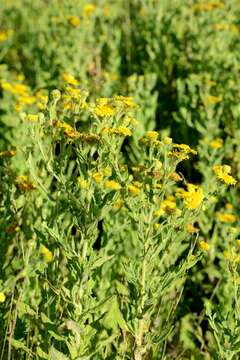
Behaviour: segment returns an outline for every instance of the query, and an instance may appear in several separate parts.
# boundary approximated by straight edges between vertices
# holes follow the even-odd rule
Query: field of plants
[[[55,360],[240,360],[240,80],[240,0],[92,0],[1,0],[0,5],[0,360],[46,359]]]

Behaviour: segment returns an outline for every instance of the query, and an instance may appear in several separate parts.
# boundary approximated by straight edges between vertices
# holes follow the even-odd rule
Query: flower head
[[[206,242],[203,240],[201,241],[200,241],[199,245],[202,250],[205,251],[209,251],[210,249],[210,245]]]
[[[5,302],[6,298],[5,294],[2,292],[0,292],[0,303],[1,303]]]
[[[25,192],[30,191],[36,189],[35,183],[34,185],[29,179],[28,176],[22,175],[21,175],[17,177],[15,181],[17,186],[20,190]]]
[[[74,85],[74,86],[78,85],[78,82],[72,74],[68,73],[63,73],[62,77],[64,82],[68,83],[66,84]]]
[[[92,177],[95,182],[99,184],[103,181],[103,174],[99,172],[97,172],[93,174]]]
[[[146,135],[147,138],[151,140],[156,140],[157,139],[159,135],[158,132],[154,131],[148,131]]]
[[[48,263],[52,261],[53,259],[53,254],[46,246],[41,244],[40,247],[39,251],[40,253],[43,257],[45,261],[46,262]]]
[[[184,202],[187,208],[187,209],[192,210],[197,209],[201,204],[204,198],[204,196],[202,188],[196,185],[194,185],[189,183],[187,186],[187,191],[180,189],[177,191],[177,195],[185,200],[184,201]]]
[[[106,180],[105,185],[106,189],[110,190],[114,190],[116,191],[121,190],[121,185],[117,182],[113,180]]]
[[[140,192],[140,188],[132,184],[129,184],[128,187],[129,192],[134,195],[138,195]]]
[[[215,148],[213,149],[218,149],[223,147],[223,140],[221,138],[217,138],[213,140],[209,143],[210,147]]]
[[[223,182],[228,185],[235,185],[237,181],[230,175],[231,171],[231,167],[228,165],[215,165],[214,167],[213,165],[213,170],[217,176],[217,178],[221,180]]]
[[[220,214],[220,212],[217,216],[219,221],[223,223],[232,223],[237,221],[237,216],[233,214],[223,213]]]

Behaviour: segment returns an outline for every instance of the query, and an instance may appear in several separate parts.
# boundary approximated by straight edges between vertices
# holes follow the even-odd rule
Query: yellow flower
[[[160,206],[160,209],[154,212],[154,216],[158,217],[162,217],[160,216],[164,215],[164,211]]]
[[[223,146],[223,140],[220,138],[216,138],[218,139],[213,140],[209,143],[210,147],[217,149],[222,148]]]
[[[0,158],[3,157],[11,158],[11,157],[15,156],[16,152],[16,151],[12,149],[7,151],[1,152],[0,153]]]
[[[41,244],[40,247],[39,252],[40,250],[40,253],[43,257],[45,261],[46,262],[48,263],[52,261],[53,259],[53,253],[45,246]]]
[[[5,294],[2,292],[0,292],[0,303],[1,303],[5,302],[6,298]]]
[[[188,224],[187,225],[187,232],[191,234],[197,233],[201,230],[190,223]]]
[[[225,250],[223,252],[223,256],[228,259],[229,257],[229,252]]]
[[[37,106],[39,110],[43,110],[46,109],[48,101],[48,96],[41,90],[39,90],[35,95],[36,98],[38,102],[37,101]]]
[[[214,105],[220,102],[221,102],[222,99],[219,97],[211,95],[209,95],[206,99],[207,106],[208,105]]]
[[[8,39],[8,35],[7,31],[0,31],[0,42],[3,42],[7,40]]]
[[[117,210],[121,209],[122,208],[124,204],[123,200],[117,200],[114,204],[114,208]]]
[[[10,92],[11,93],[19,96],[25,97],[29,97],[29,87],[21,83],[18,83],[12,84],[8,82],[2,81],[1,84],[2,88],[5,90]]]
[[[35,103],[36,102],[36,98],[33,96],[22,96],[20,97],[19,98],[19,103],[21,104],[30,105]]]
[[[123,105],[129,108],[136,108],[137,106],[132,97],[120,96],[114,96],[114,99],[117,106],[119,106]]]
[[[105,104],[101,104],[99,103],[94,107],[93,112],[96,116],[101,117],[110,117],[114,115],[115,114],[115,110],[111,105]]]
[[[86,4],[83,8],[83,13],[85,17],[89,17],[95,12],[96,6],[94,4],[90,3],[88,4]]]
[[[182,179],[182,177],[178,174],[175,172],[174,172],[169,175],[170,179],[176,182],[183,180]]]
[[[231,248],[233,249],[230,249],[230,251],[225,250],[223,251],[223,255],[227,260],[231,262],[236,262],[237,264],[240,260],[240,256],[237,255],[235,248]]]
[[[156,231],[160,229],[161,225],[160,223],[155,223],[154,226],[154,228]]]
[[[107,180],[105,183],[105,187],[110,190],[117,190],[115,191],[121,190],[121,185],[117,182],[113,180]]]
[[[237,34],[238,32],[239,34],[239,26],[238,26],[234,24],[230,24],[218,23],[213,25],[213,28],[218,31],[229,31]]]
[[[30,191],[36,189],[36,186],[31,182],[30,181],[28,177],[29,176],[25,176],[21,175],[22,176],[18,176],[15,181],[18,188],[22,191],[27,192],[25,191]]]
[[[217,176],[217,178],[224,182],[225,184],[230,185],[235,185],[237,181],[230,175],[231,171],[231,167],[227,165],[215,165],[214,167],[213,165],[213,170]]]
[[[201,204],[204,198],[203,190],[198,186],[192,184],[188,184],[187,187],[187,191],[185,191],[182,189],[178,189],[177,194],[178,196],[183,198],[184,200],[185,206],[186,204],[187,209],[192,210],[197,209]]]
[[[225,6],[223,2],[211,2],[207,3],[199,3],[192,5],[192,7],[193,11],[197,12],[202,11],[210,11],[214,9],[224,9]]]
[[[76,16],[69,16],[68,19],[71,26],[76,28],[77,27],[80,25],[80,19]]]
[[[36,114],[28,114],[26,118],[27,120],[33,122],[37,122],[39,120],[39,116]]]
[[[146,135],[147,138],[151,140],[156,140],[157,139],[159,135],[158,132],[154,131],[148,131]]]
[[[132,135],[132,131],[126,127],[122,126],[121,126],[117,128],[114,128],[110,129],[110,133],[124,136],[130,136]]]
[[[176,200],[174,196],[170,195],[165,199],[163,200],[160,206],[159,210],[155,211],[154,215],[158,217],[162,216],[165,212],[166,213],[170,215],[176,210]]]
[[[194,150],[189,147],[188,145],[184,144],[173,144],[173,151],[170,151],[169,154],[170,156],[175,157],[181,160],[185,160],[189,159],[189,154],[197,155],[197,151]]]
[[[200,240],[199,246],[200,244],[200,248],[204,251],[206,251],[210,250],[210,245],[206,242],[202,240],[201,242]]]
[[[77,131],[70,125],[65,122],[58,121],[56,124],[56,127],[62,129],[65,136],[69,138],[70,140],[74,140],[80,137],[80,133]]]
[[[227,203],[226,206],[227,209],[233,209],[233,205],[231,203]]]
[[[103,180],[103,174],[99,172],[97,172],[92,175],[93,180],[97,183],[101,183]]]
[[[176,150],[181,150],[186,153],[188,154],[191,153],[195,155],[197,154],[197,151],[194,150],[189,147],[189,145],[185,144],[174,144],[173,147],[174,148],[178,149]]]
[[[128,187],[129,192],[134,195],[138,195],[140,192],[140,191],[139,187],[135,186],[131,184],[129,184]]]
[[[82,179],[79,177],[78,176],[77,180],[79,184],[80,187],[85,190],[88,188],[88,181],[86,179]]]
[[[76,86],[77,84],[78,86],[78,82],[72,74],[68,73],[64,73],[62,76],[64,82],[68,83],[68,84]]]
[[[233,214],[221,213],[223,214],[218,214],[217,216],[220,222],[225,223],[232,223],[237,221],[237,216]]]
[[[172,142],[172,138],[168,137],[164,137],[166,138],[163,138],[163,141],[165,145],[170,145]]]

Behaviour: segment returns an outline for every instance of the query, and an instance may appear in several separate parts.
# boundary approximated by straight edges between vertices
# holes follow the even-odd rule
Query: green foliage
[[[174,359],[238,359],[240,348],[239,329],[240,325],[239,228],[240,129],[239,116],[239,19],[240,9],[238,0],[208,2],[155,0],[109,1],[102,0],[91,3],[76,0],[30,1],[14,0],[0,4],[0,231],[0,313],[1,359],[95,359],[143,360]]]

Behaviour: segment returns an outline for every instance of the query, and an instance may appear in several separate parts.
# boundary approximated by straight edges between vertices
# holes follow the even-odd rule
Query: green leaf
[[[122,329],[123,330],[127,330],[128,332],[128,327],[119,308],[119,306],[116,295],[114,296],[111,301],[110,301],[108,310],[104,317],[103,318],[102,322],[104,326],[108,329],[117,330],[118,327]]]
[[[11,345],[16,349],[21,349],[30,354],[31,354],[31,352],[24,344],[24,343],[19,340],[13,339],[11,341]]]
[[[69,360],[69,358],[64,354],[55,349],[52,345],[49,352],[49,354],[48,359],[51,360]]]
[[[47,316],[46,314],[45,316],[45,314],[41,312],[41,319],[43,323],[48,323],[53,324],[53,323]]]
[[[59,341],[65,341],[64,337],[61,336],[57,334],[53,331],[52,330],[48,330],[49,334],[55,339]]]
[[[49,358],[47,353],[45,353],[38,345],[37,350],[37,355],[41,358],[48,360]]]

